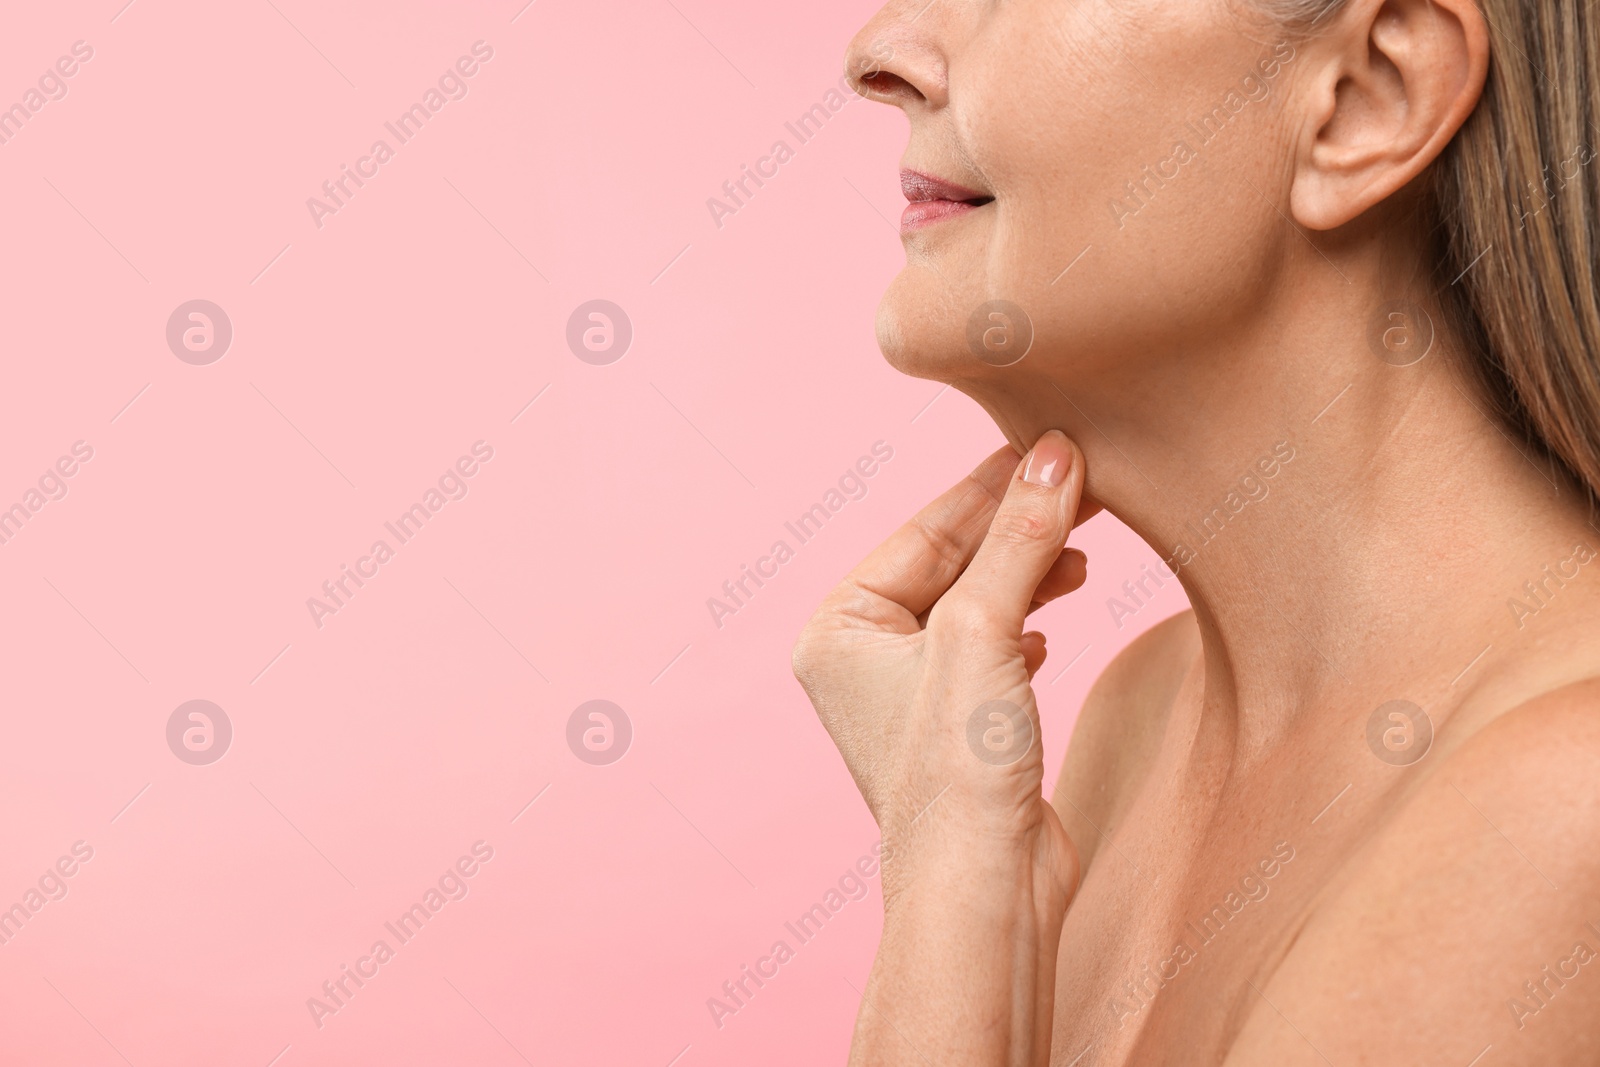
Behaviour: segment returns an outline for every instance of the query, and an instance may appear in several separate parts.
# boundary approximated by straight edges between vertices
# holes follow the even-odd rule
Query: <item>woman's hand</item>
[[[1043,763],[1036,701],[1029,681],[1045,657],[1043,634],[1022,632],[1028,612],[1084,583],[1086,562],[1082,552],[1062,549],[1076,516],[1083,480],[1082,454],[1058,431],[1050,431],[1020,464],[1011,448],[1002,448],[890,537],[832,591],[801,633],[793,654],[794,671],[848,765],[895,858],[895,867],[954,844],[948,832],[989,848],[1035,850],[1069,892],[1077,871],[1071,846],[1042,796]]]
[[[896,1062],[891,1046],[926,1055],[909,1033],[921,1034],[942,1063],[1047,1063],[1055,946],[1078,875],[1076,852],[1042,793],[1043,761],[1032,676],[1044,660],[1043,636],[1022,631],[1029,611],[1083,584],[1086,558],[1062,547],[1079,514],[1084,468],[1080,451],[1059,431],[1049,431],[1019,465],[1011,448],[1002,449],[895,533],[835,588],[804,629],[793,651],[794,669],[880,826],[884,841],[885,935],[866,1000],[892,1001],[886,1029],[865,1007],[857,1025],[856,1062]]]

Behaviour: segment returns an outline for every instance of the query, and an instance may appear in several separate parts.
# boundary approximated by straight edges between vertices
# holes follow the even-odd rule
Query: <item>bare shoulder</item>
[[[1451,750],[1408,792],[1359,854],[1331,879],[1291,950],[1262,992],[1274,1007],[1253,1012],[1227,1062],[1241,1065],[1303,1061],[1309,1044],[1333,1062],[1468,1062],[1492,1045],[1494,1064],[1578,1065],[1600,1062],[1600,796],[1600,678],[1554,689],[1496,716]]]
[[[1187,610],[1157,624],[1129,644],[1102,673],[1083,702],[1051,801],[1079,851],[1082,870],[1086,873],[1102,839],[1098,830],[1109,832],[1116,825],[1158,749],[1175,693],[1200,656],[1200,640],[1192,611]]]
[[[1593,768],[1591,762],[1600,755],[1600,675],[1548,691],[1493,719],[1449,757],[1449,764],[1457,768],[1476,767],[1483,763],[1506,764],[1506,769],[1538,772],[1541,767],[1578,761]]]

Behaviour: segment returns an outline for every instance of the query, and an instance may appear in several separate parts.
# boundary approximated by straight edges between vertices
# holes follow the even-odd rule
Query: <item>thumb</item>
[[[1039,584],[1063,550],[1079,504],[1084,478],[1084,462],[1080,449],[1057,429],[1044,434],[1016,469],[984,539],[972,561],[943,600],[955,602],[959,613],[992,629],[1019,635]]]

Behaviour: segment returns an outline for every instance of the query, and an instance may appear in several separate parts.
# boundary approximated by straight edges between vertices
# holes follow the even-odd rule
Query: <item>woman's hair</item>
[[[1593,169],[1600,116],[1600,11],[1591,0],[1475,0],[1489,28],[1491,55],[1482,99],[1420,184],[1422,218],[1433,249],[1431,286],[1488,399],[1506,425],[1564,465],[1589,490],[1591,502],[1600,494],[1600,282],[1600,184]],[[1270,16],[1297,35],[1312,34],[1338,14],[1345,0],[1256,0]]]

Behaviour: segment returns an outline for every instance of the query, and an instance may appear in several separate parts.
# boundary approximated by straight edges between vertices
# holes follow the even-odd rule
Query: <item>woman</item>
[[[826,600],[795,645],[795,668],[884,834],[885,931],[855,1028],[853,1062],[864,1064],[1595,1064],[1600,1051],[1600,541],[1590,500],[1600,481],[1600,309],[1596,287],[1600,187],[1591,164],[1600,96],[1600,11],[1585,0],[891,0],[851,45],[858,92],[907,113],[905,267],[882,300],[878,338],[897,369],[952,384],[984,406],[1010,442],[878,548]],[[1025,616],[1084,582],[1085,558],[1065,545],[1070,528],[1103,505],[1158,551],[1194,606],[1123,651],[1085,701],[1050,803],[1046,803],[1032,678],[1046,652]]]

